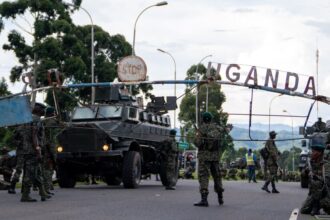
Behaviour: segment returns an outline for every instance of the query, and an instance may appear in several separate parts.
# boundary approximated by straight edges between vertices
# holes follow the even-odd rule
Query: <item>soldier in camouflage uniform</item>
[[[218,195],[218,199],[219,205],[223,205],[223,192],[222,179],[220,169],[220,142],[219,138],[221,133],[221,128],[212,122],[213,115],[208,112],[203,112],[202,117],[203,122],[200,127],[200,128],[197,132],[196,137],[194,142],[198,149],[198,154],[197,156],[199,161],[198,172],[198,176],[200,187],[201,201],[193,205],[198,206],[207,207],[208,205],[207,197],[209,192],[208,187],[210,172],[212,176],[214,181],[214,187],[215,191]]]
[[[325,132],[326,128],[326,123],[322,121],[322,118],[320,117],[319,116],[318,121],[315,122],[312,127],[314,128],[315,132]]]
[[[265,145],[265,147],[269,153],[269,157],[268,157],[266,162],[267,166],[267,169],[269,173],[267,173],[267,178],[263,187],[262,186],[262,190],[266,191],[266,192],[270,193],[269,188],[268,190],[268,186],[271,182],[272,188],[272,193],[279,193],[275,186],[275,182],[277,178],[278,164],[277,162],[280,154],[277,148],[275,143],[275,139],[277,134],[275,131],[271,131],[269,134],[270,138],[267,141]]]
[[[53,188],[52,177],[53,175],[55,166],[56,166],[55,140],[56,130],[56,126],[58,126],[57,120],[53,118],[50,118],[55,116],[55,112],[54,109],[49,107],[45,111],[45,115],[46,119],[43,123],[43,130],[44,128],[43,137],[44,140],[42,150],[43,160],[42,162],[43,174],[45,191],[49,194],[54,194],[49,191],[54,189]]]
[[[172,129],[171,131],[170,129],[170,136],[162,142],[161,154],[163,159],[165,163],[165,172],[167,183],[165,184],[166,186],[166,190],[175,190],[175,186],[177,177],[176,175],[178,175],[177,171],[178,157],[178,147],[175,138],[176,134],[176,130]]]
[[[309,193],[307,198],[303,204],[301,211],[302,214],[307,214],[316,215],[320,213],[320,201],[322,198],[324,183],[324,181],[322,172],[323,166],[323,161],[324,147],[320,146],[312,146],[312,152],[310,162],[310,167],[311,169],[309,174],[310,178],[309,189]]]
[[[9,182],[10,182],[10,180],[13,170],[10,164],[10,158],[8,154],[9,151],[7,147],[3,147],[0,151],[1,152],[0,165],[0,174],[4,175],[3,176],[4,181]]]
[[[34,202],[37,200],[30,198],[30,191],[33,184],[35,184],[39,190],[39,194],[41,197],[41,201],[44,201],[50,197],[45,191],[43,184],[42,175],[40,167],[40,163],[42,159],[41,153],[41,149],[40,145],[41,141],[39,138],[38,131],[40,120],[38,116],[42,115],[42,110],[36,106],[33,110],[33,122],[19,127],[17,131],[18,133],[23,153],[24,163],[24,172],[22,184],[22,193],[21,202]]]
[[[324,139],[326,141],[320,144],[318,141],[313,141],[311,146],[312,150],[311,158],[309,162],[310,168],[311,169],[309,175],[310,176],[309,193],[301,209],[301,214],[307,214],[316,215],[320,214],[321,207],[327,214],[330,214],[330,133],[327,127],[328,133],[319,133],[313,136],[312,140],[320,140]]]
[[[8,190],[8,193],[11,194],[16,194],[16,192],[15,190],[17,182],[19,182],[19,179],[23,171],[24,165],[24,154],[23,143],[21,138],[20,133],[21,128],[19,127],[15,129],[13,137],[13,141],[16,147],[16,164],[15,171],[11,177],[10,186]]]

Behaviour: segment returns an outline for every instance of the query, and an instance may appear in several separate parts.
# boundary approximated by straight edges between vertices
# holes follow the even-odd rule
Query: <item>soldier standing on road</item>
[[[22,184],[22,193],[21,202],[36,202],[36,200],[30,197],[30,191],[33,184],[37,186],[39,190],[39,194],[42,202],[51,197],[45,192],[42,182],[42,176],[40,167],[40,163],[42,159],[41,152],[41,141],[38,134],[38,125],[40,122],[40,115],[43,115],[42,110],[40,106],[36,105],[33,111],[33,122],[19,127],[18,132],[21,142],[23,151],[24,165],[24,172]]]
[[[13,139],[14,143],[16,147],[16,164],[15,171],[11,177],[10,186],[8,190],[8,193],[11,194],[16,194],[16,192],[15,190],[17,182],[19,182],[19,179],[22,173],[24,166],[24,157],[23,140],[21,137],[20,132],[22,128],[22,126],[17,128],[16,128],[14,132]]]
[[[195,144],[198,148],[198,154],[197,156],[199,161],[198,172],[198,177],[200,186],[201,200],[200,202],[193,204],[196,206],[207,207],[208,203],[207,199],[209,191],[208,190],[209,177],[211,172],[214,182],[214,187],[215,191],[218,195],[218,201],[220,206],[224,203],[223,198],[223,189],[221,176],[220,169],[220,140],[219,140],[221,128],[211,121],[213,117],[211,113],[205,111],[202,115],[202,123],[196,135]]]
[[[277,134],[275,131],[271,131],[269,134],[270,138],[267,141],[265,145],[265,147],[267,150],[269,154],[269,155],[266,162],[268,171],[270,173],[267,173],[267,178],[265,183],[261,190],[263,190],[269,193],[271,192],[268,190],[268,186],[271,182],[272,189],[272,193],[279,193],[275,186],[275,182],[277,177],[278,165],[277,161],[278,161],[279,154],[280,154],[277,148],[275,143],[275,139]]]
[[[166,190],[175,190],[175,186],[177,177],[178,173],[177,175],[176,165],[178,164],[178,147],[175,138],[176,134],[176,130],[172,129],[171,131],[170,129],[170,136],[166,139],[163,141],[162,145],[161,154],[163,157],[165,164],[166,168],[165,169],[166,180],[167,180],[166,186]]]
[[[43,158],[42,166],[43,168],[43,174],[45,191],[49,194],[54,194],[49,191],[53,189],[52,176],[53,176],[55,165],[56,167],[56,161],[55,144],[56,126],[58,126],[57,120],[53,117],[55,117],[55,112],[54,108],[49,107],[45,109],[45,121],[43,122],[44,132],[44,137]]]

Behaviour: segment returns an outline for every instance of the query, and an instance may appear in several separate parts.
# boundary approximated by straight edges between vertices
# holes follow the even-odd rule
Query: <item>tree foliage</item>
[[[71,13],[79,9],[82,0],[72,0],[70,4],[60,0],[18,0],[14,1],[6,1],[0,4],[0,31],[4,19],[14,20],[20,17],[27,17],[32,18],[33,29],[30,33],[33,39],[32,43],[27,42],[23,34],[21,28],[17,28],[9,33],[8,38],[8,43],[3,45],[3,49],[9,51],[13,51],[18,59],[20,63],[11,69],[10,81],[15,82],[20,81],[23,73],[28,72],[35,72],[37,76],[37,82],[38,86],[43,86],[48,85],[47,76],[46,74],[48,69],[57,68],[63,73],[67,82],[78,83],[82,83],[91,82],[91,25],[77,26],[72,22]],[[112,81],[117,75],[116,69],[117,69],[116,63],[123,57],[131,54],[132,48],[122,35],[118,34],[112,36],[97,25],[94,25],[95,62],[94,69],[95,75],[98,81]],[[90,100],[90,89],[84,89],[77,91],[71,91],[70,96],[61,94],[61,102],[62,107],[71,105],[75,102],[73,97],[83,102]],[[51,96],[47,96],[46,102],[53,105]]]
[[[213,121],[222,127],[227,127],[228,114],[224,112],[223,113],[222,104],[226,101],[224,93],[221,90],[221,86],[215,83],[209,83],[200,85],[198,96],[198,102],[200,113],[205,112],[207,107],[209,112],[214,116]],[[179,119],[184,126],[186,130],[188,130],[187,138],[189,142],[192,142],[195,136],[195,131],[194,124],[196,124],[196,115],[195,111],[196,96],[193,92],[194,89],[193,86],[187,86],[186,90],[186,94],[181,103],[180,108]],[[196,79],[196,72],[198,72],[198,78],[207,79],[206,74],[207,70],[204,65],[200,64],[198,66],[194,65],[188,69],[186,79]],[[223,131],[220,138],[223,149],[233,149],[233,144],[230,135]],[[206,106],[206,98],[208,92],[208,106]],[[215,70],[211,70],[212,74]]]
[[[0,97],[2,96],[6,96],[10,94],[9,89],[8,91],[8,86],[4,78],[2,77],[0,81]]]

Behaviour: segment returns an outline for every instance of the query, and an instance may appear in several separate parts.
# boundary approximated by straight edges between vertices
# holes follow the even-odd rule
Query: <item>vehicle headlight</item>
[[[57,148],[57,152],[61,153],[62,151],[63,153],[63,147],[62,146],[58,146]]]
[[[106,144],[104,144],[102,148],[104,151],[108,151],[110,148],[110,146]]]

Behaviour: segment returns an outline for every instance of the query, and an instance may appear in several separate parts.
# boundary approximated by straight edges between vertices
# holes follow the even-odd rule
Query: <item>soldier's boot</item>
[[[319,201],[314,201],[313,203],[313,207],[311,213],[312,216],[319,215],[320,213],[320,205]]]
[[[20,201],[23,202],[34,202],[38,201],[36,199],[32,199],[30,196],[30,187],[22,187],[22,196]]]
[[[175,190],[175,187],[171,186],[166,186],[166,188],[164,189],[169,190]]]
[[[10,194],[16,194],[15,187],[16,189],[16,181],[12,181],[9,187],[8,192]]]
[[[37,200],[30,197],[29,194],[22,194],[21,200],[19,201],[24,202],[37,202]]]
[[[267,193],[271,193],[270,192],[268,188],[268,186],[270,182],[268,181],[266,181],[264,185],[261,189],[267,192]]]
[[[208,203],[207,199],[208,193],[201,193],[201,201],[197,203],[194,204],[194,206],[204,207],[208,207]]]
[[[272,193],[281,193],[276,189],[275,185],[275,182],[273,181],[271,182],[272,188]]]
[[[48,190],[49,191],[46,190],[45,192],[49,195],[51,196],[56,194],[54,193],[53,193]]]
[[[218,201],[219,205],[223,205],[224,204],[223,197],[223,192],[222,191],[218,193]]]
[[[43,186],[40,186],[39,189],[39,194],[41,198],[41,201],[46,201],[46,199],[50,199],[52,197],[48,194],[47,194]]]

